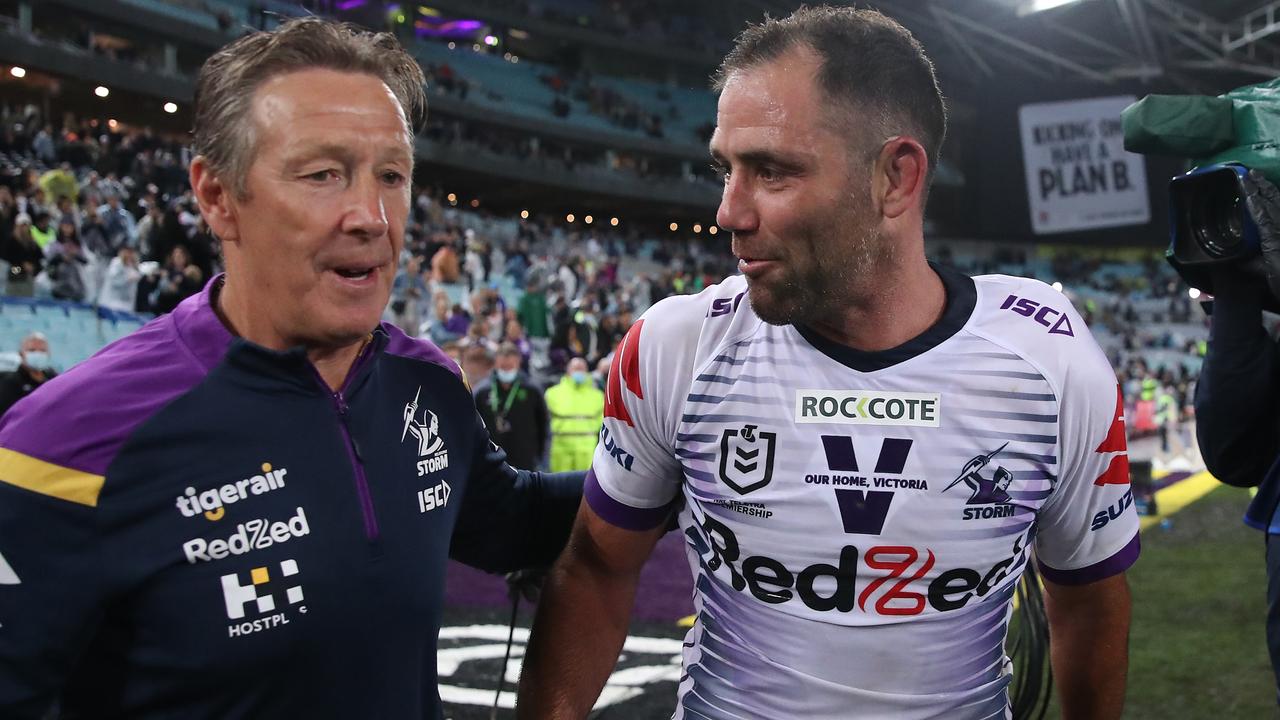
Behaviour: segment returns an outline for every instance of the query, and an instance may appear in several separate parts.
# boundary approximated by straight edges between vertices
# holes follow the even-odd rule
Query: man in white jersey
[[[910,33],[878,12],[814,7],[746,30],[720,70],[718,121],[710,152],[726,177],[717,223],[731,231],[742,277],[655,305],[624,337],[609,375],[606,418],[574,534],[545,588],[520,686],[519,717],[540,720],[586,717],[624,642],[638,572],[675,511],[695,576],[696,621],[687,639],[675,718],[720,719],[1006,718],[1011,670],[1003,648],[1015,585],[1033,554],[1045,579],[1053,669],[1064,718],[1119,718],[1125,689],[1130,601],[1124,572],[1138,557],[1138,524],[1130,493],[1122,407],[1114,374],[1079,316],[1062,295],[1036,280],[1002,276],[969,277],[925,261],[922,224],[928,182],[945,130],[945,112],[932,65]]]

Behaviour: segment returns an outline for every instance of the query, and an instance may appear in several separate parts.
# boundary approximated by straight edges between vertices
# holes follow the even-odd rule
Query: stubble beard
[[[850,245],[843,247],[817,247],[818,243],[809,241],[802,267],[784,269],[785,276],[771,281],[748,281],[748,299],[755,314],[768,324],[781,326],[790,324],[813,325],[815,321],[834,317],[866,296],[880,292],[875,286],[875,272],[889,250],[882,241],[880,230],[867,224]]]

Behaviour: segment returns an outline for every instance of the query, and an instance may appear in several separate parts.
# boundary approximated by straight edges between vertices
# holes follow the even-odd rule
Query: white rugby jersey
[[[670,298],[650,308],[620,343],[609,377],[606,418],[585,493],[594,510],[613,525],[636,530],[655,527],[683,497],[679,519],[695,581],[696,622],[687,637],[677,719],[1006,718],[1010,672],[1003,647],[1015,587],[1032,549],[1046,578],[1062,584],[1087,584],[1123,571],[1138,558],[1138,519],[1132,507],[1122,408],[1115,375],[1083,322],[1064,296],[1039,281],[1007,276],[970,277],[936,266],[947,290],[944,317],[918,338],[890,351],[862,352],[830,342],[804,327],[767,325],[751,311],[744,277],[733,277],[696,295]]]

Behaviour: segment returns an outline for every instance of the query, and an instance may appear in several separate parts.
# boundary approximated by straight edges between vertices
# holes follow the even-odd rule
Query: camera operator
[[[1267,594],[1267,643],[1280,697],[1280,517],[1276,516],[1280,503],[1280,407],[1280,351],[1262,325],[1262,308],[1280,301],[1280,191],[1255,170],[1244,179],[1248,209],[1259,229],[1262,257],[1249,261],[1254,266],[1228,265],[1212,271],[1214,298],[1208,350],[1197,387],[1195,402],[1197,435],[1207,469],[1220,481],[1238,487],[1258,487],[1258,492],[1247,511],[1245,522],[1266,532]]]

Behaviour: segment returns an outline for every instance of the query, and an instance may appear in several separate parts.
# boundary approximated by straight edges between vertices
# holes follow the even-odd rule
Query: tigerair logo
[[[940,427],[940,393],[929,393],[866,391],[796,390],[795,422],[801,424],[814,424],[818,423],[893,426]]]
[[[261,466],[261,473],[248,478],[214,488],[198,491],[193,487],[186,488],[185,494],[176,497],[176,506],[184,517],[195,517],[201,514],[209,521],[220,521],[225,515],[225,507],[250,497],[268,493],[284,487],[287,468],[274,469],[270,463],[264,462]]]
[[[220,579],[228,619],[236,622],[228,625],[228,635],[233,638],[240,637],[289,624],[289,616],[282,610],[277,613],[277,589],[271,586],[284,584],[285,579],[296,577],[299,573],[298,562],[290,558],[279,563],[279,580],[273,582],[270,568],[266,566],[253,568],[250,572],[248,584],[242,584],[240,572],[222,575]],[[295,582],[283,589],[283,600],[290,606],[296,606],[297,612],[305,614],[308,608],[303,604],[304,598],[302,585]]]

